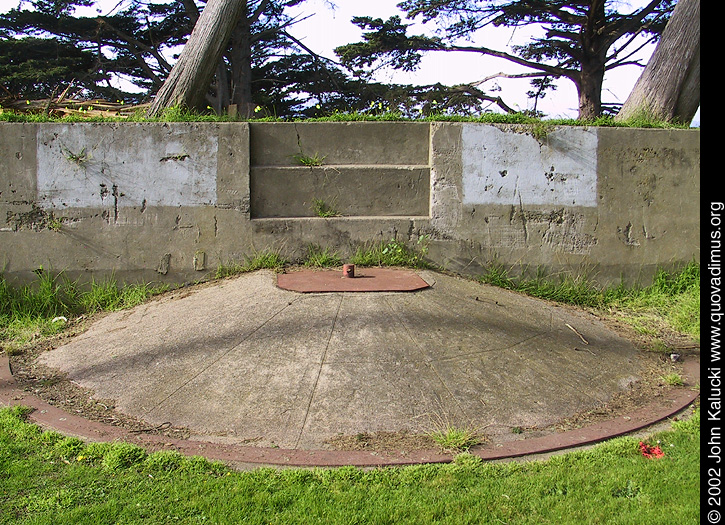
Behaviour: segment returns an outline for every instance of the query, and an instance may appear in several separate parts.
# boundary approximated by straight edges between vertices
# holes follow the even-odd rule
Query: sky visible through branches
[[[512,75],[529,71],[505,60],[469,53],[429,52],[424,55],[419,69],[411,73],[389,69],[377,71],[374,78],[378,82],[421,85],[440,83],[446,85],[474,83],[495,76],[478,87],[502,98],[509,106],[523,111],[533,109],[533,101],[525,94],[532,89],[527,79],[515,79],[497,75]],[[333,48],[361,40],[362,30],[350,22],[353,16],[368,16],[385,19],[395,15],[400,16],[406,24],[410,23],[409,34],[434,34],[435,28],[431,23],[425,25],[405,19],[404,13],[397,8],[398,0],[367,0],[363,3],[344,0],[308,0],[289,10],[290,15],[299,19],[288,31],[318,55],[337,61]],[[556,82],[557,89],[538,101],[537,109],[545,114],[547,118],[577,118],[577,92],[572,82],[562,79]],[[510,52],[511,45],[524,43],[534,34],[532,28],[488,27],[476,34],[470,43]],[[640,74],[642,69],[634,65],[616,69],[605,76],[602,98],[605,103],[624,103]],[[100,0],[95,6],[77,10],[77,16],[107,15],[130,0]],[[647,0],[619,1],[621,11],[632,11],[646,4]],[[0,0],[0,13],[19,6],[22,0]],[[648,45],[637,55],[645,65],[654,50],[654,45]],[[699,109],[691,125],[700,127]],[[492,103],[491,111],[500,111]]]

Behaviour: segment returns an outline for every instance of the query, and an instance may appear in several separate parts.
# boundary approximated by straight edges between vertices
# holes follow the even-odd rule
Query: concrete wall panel
[[[123,206],[195,206],[216,204],[217,140],[218,130],[205,125],[203,132],[198,125],[183,123],[138,123],[134,124],[47,124],[38,127],[37,172],[37,203],[41,208],[50,209],[79,208],[99,206],[116,210]]]
[[[583,130],[579,128],[557,128],[538,140],[532,134],[506,131],[493,126],[480,124],[464,124],[462,129],[463,187],[463,204],[551,205],[574,206],[596,206],[597,160],[597,129]]]
[[[251,169],[251,198],[253,218],[276,217],[311,217],[316,215],[314,208],[315,202],[322,202],[343,216],[427,216],[429,211],[429,168],[403,167],[399,168],[372,166],[348,167],[323,166],[319,167],[255,167]]]
[[[324,158],[324,165],[410,165],[415,166],[428,165],[429,125],[424,123],[388,122],[358,122],[320,123],[250,123],[250,150],[252,166],[291,166],[300,165],[293,156],[302,154]]]

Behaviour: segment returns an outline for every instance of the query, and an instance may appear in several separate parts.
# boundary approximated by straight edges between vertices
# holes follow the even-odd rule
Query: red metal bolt
[[[344,264],[343,267],[343,277],[348,278],[353,278],[355,277],[354,272],[354,265],[352,264]]]

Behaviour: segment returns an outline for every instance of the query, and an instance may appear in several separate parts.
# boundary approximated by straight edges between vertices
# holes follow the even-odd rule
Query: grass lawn
[[[659,445],[665,456],[657,459],[644,458],[637,438],[617,438],[586,451],[567,453],[544,461],[497,463],[484,463],[477,457],[462,453],[451,464],[365,470],[349,467],[333,469],[261,469],[237,472],[198,457],[188,458],[173,452],[148,453],[130,444],[89,444],[46,431],[24,421],[21,407],[0,409],[0,523],[96,524],[103,523],[372,523],[376,524],[421,523],[476,524],[480,523],[699,524],[700,479],[699,410],[689,419],[673,423],[673,429],[647,438],[648,444]]]

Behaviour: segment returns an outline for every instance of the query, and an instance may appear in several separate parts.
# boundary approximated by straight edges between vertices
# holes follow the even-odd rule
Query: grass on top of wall
[[[638,128],[664,128],[689,129],[689,125],[666,122],[645,117],[637,117],[625,122],[616,122],[612,116],[604,116],[589,120],[567,119],[544,119],[530,116],[524,113],[501,114],[492,112],[479,115],[463,115],[439,113],[412,118],[395,111],[350,111],[344,112],[336,111],[314,117],[298,118],[283,118],[271,116],[245,119],[237,116],[207,112],[193,111],[177,107],[166,109],[160,117],[148,118],[143,109],[124,115],[111,115],[85,114],[81,111],[75,114],[57,117],[40,112],[18,112],[7,109],[0,111],[0,122],[48,123],[107,122],[467,122],[497,124],[514,124],[556,126],[627,127]]]

